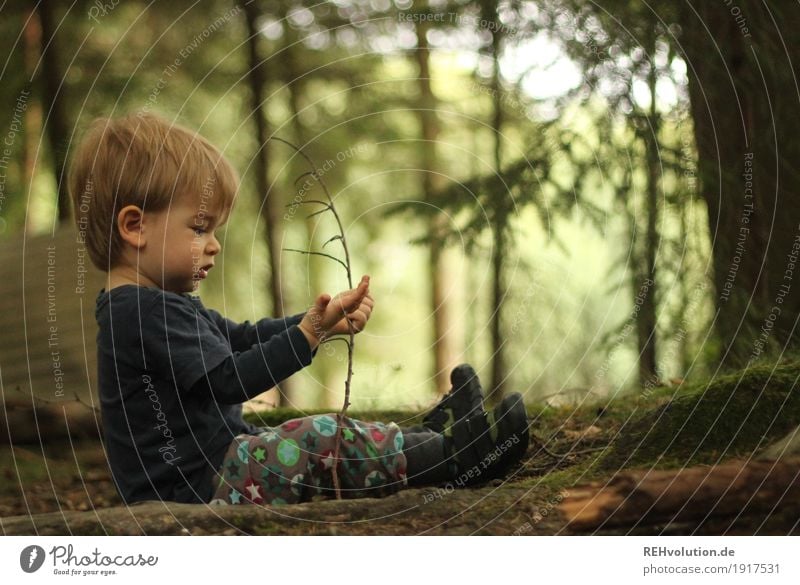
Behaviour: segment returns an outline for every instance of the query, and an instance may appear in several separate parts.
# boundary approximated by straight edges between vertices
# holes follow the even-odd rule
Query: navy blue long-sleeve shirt
[[[241,403],[265,391],[312,362],[313,352],[298,326],[303,315],[237,324],[204,307],[198,297],[128,284],[98,294],[96,306],[99,393],[105,443],[112,474],[121,497],[128,503],[144,500],[166,500],[182,502],[208,502],[213,494],[213,477],[235,435],[259,431],[243,420]]]

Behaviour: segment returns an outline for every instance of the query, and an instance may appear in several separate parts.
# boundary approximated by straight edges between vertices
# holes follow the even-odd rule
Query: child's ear
[[[143,213],[141,209],[134,205],[128,205],[120,210],[117,216],[117,227],[122,240],[137,249],[143,248],[145,242],[145,237],[143,227]]]

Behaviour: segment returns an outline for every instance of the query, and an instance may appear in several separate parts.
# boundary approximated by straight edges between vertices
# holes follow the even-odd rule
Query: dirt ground
[[[532,442],[521,464],[504,479],[474,489],[436,488],[408,489],[382,499],[324,500],[284,507],[194,505],[152,502],[125,507],[117,496],[99,440],[62,438],[48,443],[0,446],[0,467],[4,476],[0,488],[0,526],[3,534],[147,534],[176,535],[234,534],[441,535],[688,534],[788,534],[799,530],[800,504],[784,503],[781,508],[707,517],[698,509],[700,520],[636,521],[628,525],[600,525],[579,531],[569,526],[560,504],[589,484],[605,486],[620,472],[630,472],[627,465],[615,467],[621,459],[630,460],[630,453],[648,454],[632,466],[636,469],[684,469],[695,466],[707,469],[748,452],[785,431],[771,422],[768,430],[755,427],[739,434],[741,442],[728,454],[723,445],[704,440],[700,450],[687,440],[662,442],[662,437],[675,438],[674,419],[687,420],[681,410],[709,400],[709,388],[680,398],[649,396],[645,405],[640,398],[614,401],[613,405],[574,407],[529,407]],[[362,420],[402,420],[416,422],[406,413],[372,413],[361,415]],[[269,419],[255,422],[272,425],[297,414],[272,412]],[[776,405],[793,421],[796,413],[785,408],[785,402],[759,400],[771,408]],[[784,394],[792,388],[781,381],[776,387]],[[749,409],[741,409],[746,420],[752,418]],[[713,434],[727,443],[728,437],[721,432]],[[800,482],[794,481],[791,489],[800,489]]]
[[[506,478],[478,488],[465,489],[439,488],[408,489],[386,498],[342,501],[318,501],[301,505],[254,510],[249,507],[230,509],[201,506],[175,506],[176,512],[167,511],[173,505],[151,504],[123,507],[111,479],[102,446],[96,441],[84,440],[71,444],[68,439],[55,444],[2,447],[0,453],[3,481],[0,490],[0,522],[4,533],[92,533],[139,534],[145,532],[163,534],[481,534],[556,534],[565,532],[564,520],[557,518],[555,508],[561,500],[564,484],[581,481],[588,463],[597,456],[615,431],[610,426],[604,431],[595,425],[581,429],[577,424],[564,426],[548,441],[547,452],[534,440],[523,463]],[[146,510],[160,510],[156,525],[133,517]],[[82,512],[87,521],[78,520]]]

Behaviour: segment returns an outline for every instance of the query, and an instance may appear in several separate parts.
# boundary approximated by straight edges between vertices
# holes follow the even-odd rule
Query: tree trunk
[[[42,113],[41,103],[32,95],[25,112],[25,122],[23,140],[22,165],[22,190],[28,190],[32,188],[35,168],[37,144],[41,135]],[[27,77],[32,82],[40,57],[42,32],[40,22],[35,13],[35,9],[31,8],[27,14],[23,34],[24,65]],[[30,233],[35,222],[33,214],[29,213],[27,215],[25,230]]]
[[[449,388],[449,373],[455,362],[452,336],[449,332],[450,326],[450,304],[445,293],[448,284],[447,267],[440,235],[446,228],[446,217],[442,214],[436,214],[429,227],[432,239],[429,245],[429,270],[431,310],[433,317],[433,340],[432,345],[434,353],[433,376],[438,393],[445,393]],[[421,158],[419,165],[422,175],[422,187],[425,199],[431,201],[434,195],[442,186],[442,175],[438,174],[439,170],[436,145],[439,133],[436,111],[438,103],[431,87],[430,52],[426,34],[430,27],[428,22],[423,21],[416,25],[417,48],[414,52],[418,68],[418,84],[420,99],[418,110],[422,139],[420,150]]]
[[[508,227],[508,217],[506,197],[511,196],[507,193],[494,193],[495,205],[492,228],[493,242],[492,269],[493,281],[490,324],[492,359],[490,388],[487,394],[492,402],[498,402],[504,397],[506,376],[505,342],[502,330],[503,305],[506,293],[504,274],[505,270],[506,241],[506,231]],[[492,31],[492,52],[493,66],[492,89],[493,105],[492,128],[494,139],[494,163],[496,172],[501,174],[502,164],[502,134],[503,118],[502,89],[500,66],[501,43],[502,39],[499,31]],[[498,22],[496,3],[490,3],[494,6],[485,17],[490,22]]]
[[[295,50],[297,38],[289,32],[293,29],[287,28],[281,61],[283,76],[283,84],[288,92],[289,107],[292,117],[295,144],[307,151],[307,133],[301,115],[301,99],[302,89],[301,80],[303,73],[297,65]],[[322,383],[322,391],[318,399],[318,407],[341,407],[333,398],[335,382],[332,378],[332,372],[326,359],[314,361],[317,374]],[[304,260],[309,268],[308,280],[312,295],[316,295],[323,291],[325,287],[321,277],[324,271],[323,265],[326,260],[316,255],[311,255]],[[307,236],[307,250],[318,250],[315,234],[316,219],[306,217],[304,224]],[[292,181],[303,173],[309,170],[303,159],[295,155],[293,170],[290,177]],[[298,215],[308,216],[307,209],[300,206]],[[298,185],[304,185],[308,179],[313,185],[313,181],[310,177],[299,182]],[[286,18],[285,6],[281,18]],[[316,185],[311,189],[320,189]]]
[[[679,326],[678,332],[680,337],[677,341],[677,376],[682,379],[686,377],[690,365],[689,353],[688,324],[690,305],[690,290],[689,283],[684,270],[686,265],[685,260],[688,254],[684,254],[684,258],[679,266],[683,274],[680,275],[680,310],[678,322]],[[684,243],[685,251],[689,246],[689,233],[687,217],[689,204],[681,206],[679,210],[679,241]]]
[[[715,326],[721,340],[720,363],[730,366],[748,363],[764,354],[796,347],[798,343],[793,334],[800,311],[800,284],[795,277],[800,233],[800,207],[797,203],[800,185],[795,167],[800,153],[797,85],[792,66],[800,60],[800,6],[796,3],[765,4],[755,0],[741,0],[732,8],[698,2],[681,10],[682,45],[689,68],[689,91],[699,160],[698,168],[702,194],[707,203],[713,251],[713,279],[717,290]]]
[[[506,291],[504,277],[504,260],[506,252],[506,241],[504,225],[494,225],[493,234],[492,279],[492,288],[490,326],[491,347],[492,355],[491,384],[487,393],[489,400],[496,403],[503,399],[506,376],[505,351],[505,342],[502,330],[503,305]]]
[[[69,133],[64,100],[65,89],[62,85],[65,75],[57,59],[60,53],[56,36],[56,18],[54,14],[54,2],[42,2],[37,5],[41,27],[41,40],[44,108],[46,109],[46,129],[53,160],[53,166],[57,188],[57,219],[60,224],[70,218],[70,206],[65,173],[66,155],[69,139]]]
[[[659,139],[660,121],[656,106],[656,85],[657,73],[654,61],[656,46],[656,32],[654,23],[649,32],[648,45],[645,49],[649,57],[648,85],[650,92],[649,110],[644,117],[645,122],[640,130],[646,153],[646,228],[643,254],[642,277],[638,281],[633,293],[641,297],[637,321],[638,354],[639,362],[639,381],[642,389],[659,383],[656,347],[657,303],[656,290],[657,285],[656,268],[656,257],[659,244],[659,238],[657,229],[659,212],[658,201],[660,162],[660,144]]]
[[[260,198],[260,211],[265,223],[265,235],[269,261],[270,276],[268,285],[272,296],[274,316],[278,317],[284,314],[283,294],[280,276],[280,253],[278,219],[280,215],[280,202],[276,192],[269,189],[269,137],[266,116],[263,111],[265,78],[264,77],[264,66],[260,57],[258,47],[259,32],[257,22],[260,13],[255,3],[245,2],[241,4],[244,11],[247,29],[248,70],[247,79],[250,88],[251,112],[256,128],[256,142],[258,148],[254,163],[257,193]],[[279,386],[279,404],[285,404],[288,398],[285,383]]]

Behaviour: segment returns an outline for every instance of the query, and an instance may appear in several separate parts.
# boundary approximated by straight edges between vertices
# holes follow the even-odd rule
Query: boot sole
[[[493,410],[494,425],[497,430],[497,437],[495,442],[499,445],[509,445],[502,455],[502,460],[498,465],[498,473],[495,477],[501,476],[512,466],[517,463],[525,454],[529,445],[530,439],[528,419],[522,395],[518,393],[513,393],[504,397],[500,404]]]

